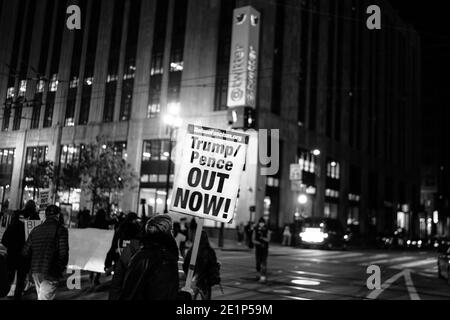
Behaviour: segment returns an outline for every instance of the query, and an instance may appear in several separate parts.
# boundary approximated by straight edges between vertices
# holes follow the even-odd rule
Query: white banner
[[[88,228],[90,229],[69,229],[69,260],[68,269],[75,270],[83,270],[104,273],[104,264],[107,253],[110,249],[114,233],[114,230],[105,230]]]
[[[191,215],[201,218],[214,220],[220,222],[228,223],[233,219],[236,200],[238,195],[240,179],[244,167],[249,140],[249,136],[240,132],[228,131],[192,125],[188,125],[187,135],[182,146],[183,150],[179,168],[174,184],[170,209],[171,212]]]

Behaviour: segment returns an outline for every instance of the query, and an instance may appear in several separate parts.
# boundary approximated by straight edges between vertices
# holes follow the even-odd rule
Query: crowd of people
[[[189,224],[185,218],[175,223],[169,215],[157,215],[151,218],[141,219],[136,213],[120,214],[112,218],[101,208],[92,218],[89,211],[85,209],[78,214],[77,224],[78,228],[115,229],[110,249],[106,255],[104,268],[106,275],[112,275],[109,291],[109,300],[190,300],[199,292],[203,299],[211,299],[211,287],[220,283],[220,264],[205,232],[202,233],[194,275],[195,290],[181,290],[178,263],[180,259],[184,259],[183,269],[187,274],[192,253],[192,242],[195,236],[196,224],[194,217]],[[51,300],[55,298],[58,287],[67,267],[69,259],[69,251],[68,230],[64,224],[60,208],[54,204],[46,208],[44,222],[33,229],[25,242],[25,220],[39,219],[35,203],[30,200],[23,210],[15,212],[2,238],[1,244],[6,248],[6,255],[0,253],[1,258],[6,257],[5,268],[0,270],[0,280],[7,283],[7,290],[3,289],[0,282],[0,296],[5,296],[15,281],[14,299],[20,300],[26,290],[26,282],[31,278],[39,300]],[[91,286],[100,284],[100,273],[90,272]]]
[[[187,292],[180,289],[180,282],[178,262],[184,260],[182,267],[184,274],[188,274],[197,224],[194,217],[188,222],[186,218],[174,222],[169,215],[157,215],[151,218],[141,218],[134,212],[110,216],[104,209],[98,209],[93,217],[86,208],[77,213],[77,228],[114,229],[114,234],[110,248],[106,255],[104,265],[105,276],[112,276],[109,288],[109,300],[133,300],[160,299],[167,300],[200,298],[206,300],[211,299],[212,286],[220,285],[220,264],[205,231],[202,232],[193,278],[194,290]],[[0,242],[6,249],[6,255],[0,252],[0,264],[6,256],[5,268],[0,265],[0,298],[15,283],[13,299],[21,299],[27,288],[34,286],[39,300],[49,300],[54,299],[59,284],[62,279],[68,264],[69,252],[68,230],[64,224],[63,216],[59,207],[52,205],[45,209],[45,221],[33,229],[26,240],[24,220],[40,220],[34,201],[29,201],[23,210],[15,212]],[[245,241],[248,247],[255,250],[256,270],[258,274],[257,280],[263,283],[267,283],[267,262],[271,234],[264,218],[260,218],[257,224],[250,222],[245,226],[241,223],[237,227],[239,245]],[[89,276],[92,289],[99,285],[101,274],[97,272],[90,272]],[[288,246],[291,239],[290,229],[286,228],[283,234],[283,244]]]

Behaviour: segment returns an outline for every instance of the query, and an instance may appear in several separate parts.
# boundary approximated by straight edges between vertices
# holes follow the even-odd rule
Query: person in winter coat
[[[201,291],[204,300],[211,300],[211,289],[213,284],[212,279],[213,273],[218,263],[215,251],[211,246],[206,232],[202,231],[198,252],[194,273],[194,277],[196,278],[196,284],[197,288]],[[186,255],[186,257],[183,263],[183,269],[187,277],[193,248],[191,247]]]
[[[178,261],[178,249],[172,234],[172,219],[167,215],[159,215],[150,219],[146,224],[141,247],[133,256],[132,252],[126,254],[131,258],[126,268],[118,268],[117,273],[117,281],[123,284],[118,299],[121,300],[176,300],[179,296],[178,292],[179,286]],[[126,265],[126,261],[124,261],[123,265]]]
[[[136,213],[130,212],[125,219],[118,227],[114,234],[110,250],[108,252],[105,261],[105,271],[112,270],[113,265],[117,263],[120,257],[121,251],[128,245],[129,245],[131,240],[135,239],[139,239],[139,235],[141,230],[137,220],[138,217]]]
[[[138,224],[131,221],[134,217],[133,214],[126,219],[129,221],[124,221],[118,230],[116,238],[117,246],[114,246],[116,251],[116,259],[113,266],[114,272],[111,283],[109,295],[109,300],[119,300],[124,279],[124,275],[131,260],[134,255],[141,247],[141,237],[142,239],[141,231]],[[105,264],[105,269],[107,268],[106,265],[111,263],[107,261]]]
[[[32,230],[23,249],[23,254],[26,259],[30,259],[31,267],[31,271],[36,288],[38,300],[52,300],[55,296],[59,281],[62,277],[67,266],[69,257],[68,234],[68,230],[60,222],[59,218],[61,213],[59,207],[52,205],[45,210],[46,221]]]
[[[40,220],[40,218],[37,209],[36,204],[33,200],[29,200],[25,205],[24,209],[21,211],[21,215],[26,219],[31,220]]]
[[[1,242],[7,249],[7,256],[6,261],[8,273],[8,284],[11,286],[17,273],[15,292],[14,290],[14,299],[19,300],[22,298],[22,293],[25,287],[25,283],[28,270],[28,266],[22,255],[22,250],[25,243],[25,228],[24,223],[20,219],[20,211],[16,211],[13,215],[11,221],[4,234]]]

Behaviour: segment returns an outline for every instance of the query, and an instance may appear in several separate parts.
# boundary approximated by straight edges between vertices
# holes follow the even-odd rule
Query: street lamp
[[[316,156],[320,156],[321,152],[319,149],[316,149],[312,151],[313,155]]]
[[[304,205],[308,202],[308,199],[306,195],[305,194],[301,194],[297,197],[299,198],[297,199],[299,204]]]
[[[170,131],[169,138],[169,147],[168,156],[168,166],[166,181],[166,191],[165,206],[164,213],[168,215],[168,203],[169,189],[170,181],[171,167],[172,149],[172,145],[173,135],[176,129],[182,125],[182,120],[179,116],[180,110],[180,103],[169,103],[167,107],[167,113],[163,119],[164,123],[168,126]]]

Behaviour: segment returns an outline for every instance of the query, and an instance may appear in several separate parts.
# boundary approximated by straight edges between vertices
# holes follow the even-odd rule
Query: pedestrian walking
[[[141,229],[137,221],[137,215],[134,213],[129,213],[125,221],[119,227],[116,239],[117,242],[116,253],[117,258],[114,262],[113,268],[114,272],[111,283],[109,295],[109,300],[118,300],[120,296],[124,278],[124,275],[130,261],[133,256],[139,249],[141,245]],[[105,271],[107,268],[105,262]]]
[[[37,209],[36,204],[33,200],[29,200],[25,205],[24,209],[21,211],[21,215],[26,219],[31,220],[40,220],[40,218]]]
[[[291,244],[292,234],[289,225],[286,225],[283,232],[283,238],[282,245],[285,246],[290,246]]]
[[[267,280],[267,265],[268,253],[270,238],[270,232],[264,218],[260,218],[260,219],[253,233],[253,242],[255,246],[256,264],[256,269],[259,274],[260,272],[259,281],[265,283]]]
[[[77,227],[80,229],[84,229],[89,227],[91,223],[91,216],[90,211],[86,208],[83,209],[83,210],[79,212],[77,218],[78,222],[77,223]]]
[[[16,283],[14,291],[14,299],[19,300],[22,298],[22,294],[25,288],[25,284],[28,270],[29,267],[22,255],[22,251],[25,244],[25,225],[20,219],[22,211],[16,211],[13,215],[9,224],[2,238],[1,243],[6,247],[7,251],[6,261],[8,273],[8,283],[10,288],[16,278]]]
[[[194,273],[195,284],[203,300],[211,300],[212,286],[220,284],[220,265],[217,260],[216,254],[214,250],[211,246],[206,232],[202,231]],[[187,253],[183,265],[183,269],[187,277],[193,248],[191,247]]]
[[[245,232],[245,228],[243,223],[242,222],[237,226],[236,230],[237,228],[238,245],[242,245],[242,244],[244,240]]]
[[[249,221],[245,227],[244,229],[245,231],[246,240],[247,246],[251,249],[254,247],[252,239],[254,226],[253,222]]]
[[[31,271],[36,288],[38,300],[53,300],[55,296],[59,281],[62,277],[68,263],[69,254],[68,239],[68,230],[60,223],[59,218],[61,213],[59,207],[52,205],[45,210],[46,221],[32,230],[24,247],[23,252],[24,257],[30,261]]]
[[[130,212],[126,217],[120,224],[114,234],[110,249],[107,254],[105,261],[105,270],[106,274],[110,274],[114,265],[118,262],[122,250],[128,245],[129,245],[132,239],[138,239],[140,231],[140,227],[137,220],[138,217],[136,213]]]
[[[122,268],[118,268],[117,273],[117,281],[123,284],[120,291],[119,300],[175,300],[179,298],[178,249],[172,234],[172,219],[167,215],[161,215],[151,218],[146,224],[141,247],[131,258],[126,269]],[[125,260],[122,266],[126,264]]]

